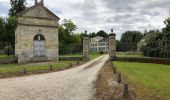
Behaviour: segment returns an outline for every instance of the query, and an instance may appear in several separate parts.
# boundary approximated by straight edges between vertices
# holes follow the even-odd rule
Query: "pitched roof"
[[[41,3],[37,3],[37,4],[31,7],[27,8],[16,15],[21,16],[25,13],[32,10],[33,9],[39,6],[40,6],[45,10],[48,12],[54,17],[58,20],[60,19],[60,18],[47,8],[42,4]]]

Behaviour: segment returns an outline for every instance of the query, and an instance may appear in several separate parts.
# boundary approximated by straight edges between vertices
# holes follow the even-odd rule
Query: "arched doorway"
[[[39,34],[34,37],[33,46],[34,57],[45,57],[45,51],[46,53],[45,48],[45,39],[43,35]]]

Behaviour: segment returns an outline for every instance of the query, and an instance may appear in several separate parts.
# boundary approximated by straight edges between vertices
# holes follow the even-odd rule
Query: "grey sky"
[[[51,10],[62,19],[60,21],[61,23],[64,18],[67,19],[72,19],[72,20],[78,27],[77,33],[78,32],[84,32],[84,30],[88,30],[88,32],[96,32],[100,30],[103,30],[109,33],[111,28],[114,28],[117,35],[117,39],[119,39],[122,33],[126,31],[127,30],[133,30],[144,31],[144,29],[154,29],[158,28],[159,29],[163,27],[164,27],[164,25],[163,21],[169,16],[170,6],[170,0],[44,0],[45,2],[45,6],[49,8]],[[2,17],[6,17],[10,8],[9,0],[0,0],[0,16]],[[34,0],[27,0],[27,5],[28,7],[33,5],[34,4]]]

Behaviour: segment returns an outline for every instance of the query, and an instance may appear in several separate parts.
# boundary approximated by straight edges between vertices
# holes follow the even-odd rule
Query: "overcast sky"
[[[45,4],[45,6],[52,10],[55,14],[61,18],[60,23],[61,23],[63,19],[72,19],[72,20],[78,27],[77,33],[78,32],[84,32],[85,29],[89,32],[96,32],[100,30],[103,30],[109,33],[111,28],[114,28],[114,30],[117,35],[117,39],[119,39],[122,33],[128,30],[135,30],[143,32],[145,28],[146,29],[156,29],[156,28],[160,29],[165,26],[164,25],[163,21],[169,16],[170,6],[170,0],[44,0]],[[0,16],[5,18],[8,14],[8,10],[10,9],[10,5],[9,0],[0,0]],[[27,7],[34,5],[34,0],[27,0]]]

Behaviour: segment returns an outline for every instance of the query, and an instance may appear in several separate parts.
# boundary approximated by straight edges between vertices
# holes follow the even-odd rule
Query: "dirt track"
[[[95,94],[95,90],[93,90],[93,83],[96,79],[97,78],[97,74],[108,58],[109,57],[108,55],[104,55],[94,60],[82,65],[72,69],[46,74],[38,75],[23,77],[7,79],[0,79],[0,100],[90,100],[94,99],[93,95]],[[94,65],[95,62],[99,62],[97,63]]]

